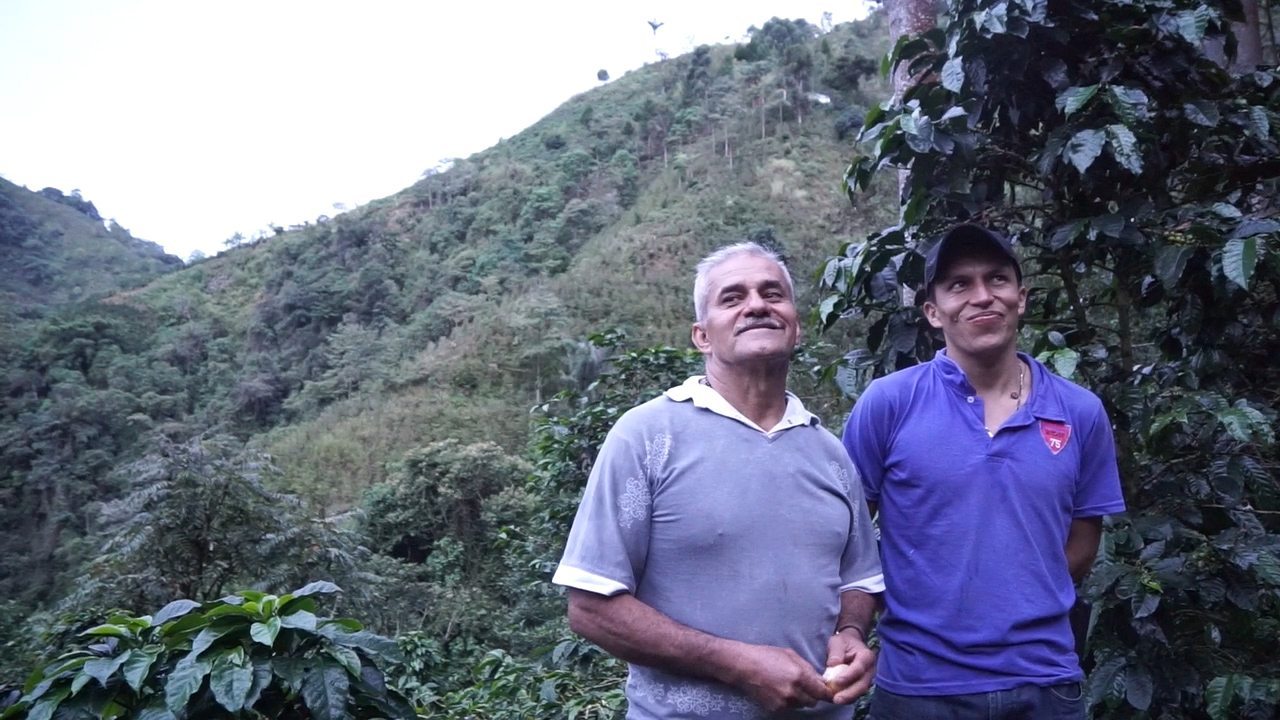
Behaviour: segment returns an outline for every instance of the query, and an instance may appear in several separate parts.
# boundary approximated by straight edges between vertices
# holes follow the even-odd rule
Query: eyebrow
[[[748,287],[746,283],[740,282],[736,282],[719,288],[716,294],[717,299],[730,292],[745,292]],[[785,283],[779,280],[773,279],[762,281],[757,287],[761,290],[781,289],[785,291]]]

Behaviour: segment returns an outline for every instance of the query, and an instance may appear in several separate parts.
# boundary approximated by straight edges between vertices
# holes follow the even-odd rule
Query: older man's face
[[[766,362],[787,361],[797,343],[799,334],[798,315],[785,276],[777,263],[765,257],[744,253],[729,258],[712,269],[708,276],[707,308],[704,319],[693,326],[692,336],[694,344],[707,357],[707,361],[728,369],[736,365]]]

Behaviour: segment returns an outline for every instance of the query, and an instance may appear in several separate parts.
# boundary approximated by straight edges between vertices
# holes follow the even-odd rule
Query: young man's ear
[[[937,307],[932,300],[926,300],[922,306],[922,312],[930,325],[936,329],[941,329],[942,325]]]

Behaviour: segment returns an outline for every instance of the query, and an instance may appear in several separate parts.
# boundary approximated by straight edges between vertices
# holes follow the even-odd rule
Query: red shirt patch
[[[1055,455],[1059,454],[1066,446],[1071,436],[1071,426],[1064,423],[1041,420],[1040,425],[1041,436],[1049,450]]]

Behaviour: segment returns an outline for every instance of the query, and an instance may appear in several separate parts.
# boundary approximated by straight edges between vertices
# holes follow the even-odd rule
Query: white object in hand
[[[829,689],[835,691],[834,679],[850,666],[847,664],[840,664],[838,665],[826,668],[822,676]]]

